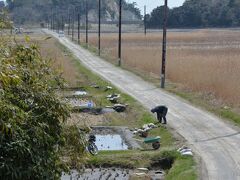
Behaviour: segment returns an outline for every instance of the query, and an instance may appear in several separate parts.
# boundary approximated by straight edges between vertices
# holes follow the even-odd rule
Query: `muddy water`
[[[149,179],[156,180],[163,180],[164,178],[164,173],[161,171],[150,171],[147,173],[140,173],[133,170],[128,169],[114,168],[97,168],[95,169],[86,169],[84,172],[80,173],[78,171],[74,170],[71,171],[70,174],[62,174],[61,180],[127,180],[131,178],[135,179],[139,179],[144,180],[142,179],[151,180]],[[144,175],[137,175],[138,173]]]
[[[62,175],[61,180],[114,180],[128,180],[130,176],[130,173],[132,173],[132,171],[123,169],[111,168],[109,169],[88,169],[83,173],[78,173],[77,171],[73,170],[70,175],[66,174],[64,174]]]
[[[111,134],[107,135],[96,135],[96,144],[99,150],[127,150],[128,148],[128,147],[125,143],[123,139],[122,139],[120,135],[114,134]]]
[[[70,104],[72,107],[87,107],[91,108],[94,107],[94,104],[92,100],[81,99],[75,98],[68,98],[67,100]]]
[[[111,126],[96,126],[92,127],[93,131],[92,133],[96,135],[106,135],[104,136],[109,138],[110,139],[102,138],[103,146],[107,147],[104,142],[108,142],[110,144],[110,148],[111,146],[110,142],[111,143],[113,143],[113,141],[115,141],[117,142],[117,146],[119,150],[136,149],[141,149],[141,147],[136,140],[132,137],[134,136],[132,132],[127,127]],[[101,147],[102,143],[97,146]],[[114,135],[112,140],[111,135]],[[125,144],[122,148],[122,143]],[[129,147],[125,148],[125,146],[126,145]],[[109,149],[108,148],[104,150],[111,150]],[[117,135],[119,136],[114,136]]]

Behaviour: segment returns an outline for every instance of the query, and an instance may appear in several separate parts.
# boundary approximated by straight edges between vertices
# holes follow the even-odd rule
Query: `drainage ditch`
[[[139,149],[142,147],[134,140],[132,132],[127,127],[109,126],[95,126],[91,128],[93,129],[92,133],[96,135],[96,143],[100,151],[101,150],[120,150],[135,149]]]

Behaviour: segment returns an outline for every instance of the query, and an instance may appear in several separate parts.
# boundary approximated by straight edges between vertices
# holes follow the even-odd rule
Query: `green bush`
[[[0,41],[0,179],[59,179],[64,167],[60,160],[58,150],[62,143],[62,131],[61,122],[65,120],[69,115],[69,109],[67,105],[62,103],[59,97],[56,95],[55,90],[59,88],[63,85],[63,81],[59,74],[51,70],[49,61],[42,58],[36,45],[31,45],[25,46],[12,43],[9,41]],[[0,38],[3,39],[8,36]]]

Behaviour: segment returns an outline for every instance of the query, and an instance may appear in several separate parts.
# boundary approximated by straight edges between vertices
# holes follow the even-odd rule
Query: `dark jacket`
[[[166,116],[167,112],[168,112],[168,108],[165,106],[158,106],[152,109],[151,110],[152,113],[156,113],[162,115],[162,116]]]

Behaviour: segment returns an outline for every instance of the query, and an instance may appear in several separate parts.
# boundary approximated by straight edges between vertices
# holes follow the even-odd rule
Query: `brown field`
[[[167,62],[167,79],[173,82],[182,84],[189,89],[199,92],[209,93],[215,96],[224,102],[240,106],[240,31],[228,30],[195,30],[190,32],[169,32],[168,35]],[[122,55],[122,60],[124,65],[149,75],[157,77],[159,76],[161,67],[161,49],[162,33],[149,33],[146,37],[141,33],[127,33],[123,34]],[[116,62],[117,58],[117,43],[118,38],[117,34],[102,34],[102,49],[103,53]],[[93,46],[97,46],[97,34],[90,34],[89,43]],[[85,34],[82,34],[82,41],[85,42]]]

